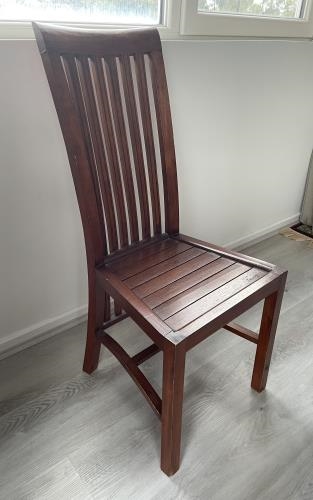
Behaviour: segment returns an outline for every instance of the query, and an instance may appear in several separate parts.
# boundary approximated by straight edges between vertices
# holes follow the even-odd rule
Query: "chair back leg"
[[[104,292],[103,288],[100,286],[93,280],[89,280],[89,294],[88,319],[87,334],[83,369],[86,373],[90,374],[97,369],[99,360],[100,352],[101,342],[96,335],[97,330],[103,328],[103,323],[110,318],[110,299],[108,294]]]

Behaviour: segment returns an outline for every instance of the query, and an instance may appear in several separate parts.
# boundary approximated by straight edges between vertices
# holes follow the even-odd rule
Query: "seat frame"
[[[265,389],[287,273],[272,265],[184,235],[179,233],[179,208],[175,153],[170,109],[161,44],[157,30],[139,30],[110,33],[88,30],[64,28],[33,23],[34,30],[60,123],[68,155],[82,219],[86,246],[89,298],[87,338],[83,370],[90,374],[97,368],[102,344],[115,356],[137,385],[156,414],[161,420],[161,469],[169,476],[179,469],[186,353],[192,348],[222,328],[257,345],[251,385],[258,393]],[[208,320],[203,319],[194,331],[173,331],[111,270],[110,263],[122,259],[156,241],[168,238],[188,244],[247,265],[258,267],[266,271],[265,276],[221,304],[219,311]],[[152,341],[152,345],[131,357],[107,332],[108,328],[130,316]],[[160,196],[158,190],[150,100],[147,82],[147,69],[145,57],[149,59],[163,179],[164,228],[161,228]],[[158,394],[138,366],[161,350],[163,354],[163,371],[162,398]],[[232,320],[262,300],[264,304],[260,329],[257,333],[237,324]],[[148,163],[152,224],[149,220],[147,185],[142,148],[144,143]],[[132,126],[127,139],[123,113],[127,114]],[[139,205],[136,210],[133,182],[137,180]],[[136,172],[131,174],[129,154],[131,148]],[[122,105],[119,87],[124,88],[126,112]],[[143,138],[139,129],[138,115],[142,120]],[[134,89],[135,78],[138,86],[137,101]],[[142,239],[140,236],[138,210],[140,214]],[[136,78],[132,72],[131,63],[135,66]],[[110,309],[114,299],[114,316]],[[125,193],[121,191],[122,175]],[[100,123],[106,125],[99,131]],[[118,65],[121,73],[119,78],[117,69]],[[115,214],[113,208],[113,197],[115,201]]]

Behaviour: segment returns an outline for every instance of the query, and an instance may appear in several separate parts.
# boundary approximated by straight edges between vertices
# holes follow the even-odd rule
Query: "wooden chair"
[[[135,382],[161,421],[161,469],[169,476],[179,469],[185,360],[186,352],[223,327],[257,345],[251,387],[260,393],[265,388],[287,272],[269,264],[184,235],[179,233],[179,208],[174,145],[167,85],[159,35],[156,29],[110,32],[69,29],[34,23],[34,29],[63,133],[76,190],[84,231],[88,266],[89,296],[88,329],[83,371],[91,373],[97,368],[101,343],[108,348],[120,362]],[[132,357],[105,331],[110,326],[122,320],[129,315],[153,341],[152,345]],[[163,351],[163,386],[161,399],[138,366],[159,351]],[[259,335],[231,321],[253,306],[265,298]],[[114,313],[110,308],[114,298]]]

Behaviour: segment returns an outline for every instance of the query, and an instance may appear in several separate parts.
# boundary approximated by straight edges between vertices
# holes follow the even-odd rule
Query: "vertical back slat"
[[[102,192],[102,201],[104,208],[108,242],[110,253],[118,248],[118,241],[116,227],[116,223],[110,182],[104,152],[99,143],[101,140],[99,127],[96,122],[97,120],[94,108],[86,84],[82,70],[77,66],[76,61],[73,57],[67,57],[66,59],[71,75],[77,103],[81,119],[85,132],[85,136],[90,158],[98,177]]]
[[[86,58],[82,58],[82,66],[87,87],[89,92],[92,105],[92,112],[97,123],[98,135],[100,135],[102,144],[105,151],[107,162],[107,168],[110,174],[112,194],[115,200],[116,212],[116,218],[118,222],[118,230],[120,243],[120,247],[124,247],[128,245],[127,222],[121,176],[117,157],[113,142],[114,138],[113,131],[110,127],[111,123],[108,119],[107,108],[107,100],[103,100],[99,86],[98,75],[102,81],[101,74],[97,74],[93,70],[93,80],[97,101],[95,98],[92,87],[91,70]],[[95,62],[89,61],[94,69]],[[100,120],[101,122],[101,129],[100,126]],[[103,138],[101,133],[103,133]]]
[[[84,230],[88,268],[88,273],[93,263],[100,263],[104,254],[108,252],[105,235],[105,225],[98,183],[94,162],[91,154],[89,141],[85,136],[85,127],[80,120],[77,102],[74,97],[75,93],[73,83],[69,71],[65,74],[64,62],[58,54],[47,55],[45,51],[42,56],[56,108],[62,129],[78,200]]]
[[[138,118],[135,97],[134,89],[131,70],[129,56],[124,56],[120,58],[120,65],[127,112],[128,117],[129,129],[131,139],[135,168],[141,214],[142,234],[143,238],[145,239],[151,236],[150,229],[149,202],[148,204],[147,182],[145,172],[144,162]]]
[[[95,155],[98,165],[99,177],[102,178],[103,191],[103,202],[107,201],[105,211],[105,215],[108,211],[109,215],[108,226],[110,226],[110,252],[118,249],[121,245],[121,239],[119,242],[119,223],[121,219],[121,213],[122,207],[119,203],[119,199],[116,191],[115,172],[112,176],[106,144],[103,141],[95,97],[93,90],[88,59],[87,57],[80,57],[77,61],[77,67],[82,91],[85,103],[87,117],[89,124],[92,139]]]
[[[158,128],[163,175],[165,214],[165,229],[167,233],[172,234],[178,233],[179,229],[179,214],[178,191],[175,153],[173,133],[169,99],[166,78],[165,70],[162,53],[158,51],[149,53],[151,65],[151,75],[155,104]]]
[[[154,234],[157,234],[161,232],[161,222],[160,199],[157,174],[156,158],[155,151],[150,106],[148,91],[147,79],[144,58],[144,54],[136,54],[134,58],[135,60],[136,74],[138,86],[139,100],[142,120],[146,151],[151,198],[153,223]]]
[[[91,69],[95,91],[97,97],[99,118],[101,125],[102,132],[107,149],[108,163],[110,166],[111,174],[114,184],[115,197],[117,201],[119,217],[118,219],[119,225],[121,246],[123,247],[128,244],[127,221],[122,179],[118,151],[115,140],[115,133],[110,108],[108,94],[104,77],[102,61],[100,58],[96,58],[91,61]],[[128,192],[126,188],[126,202],[129,211]]]
[[[108,69],[107,74],[107,79],[109,95],[116,135],[117,144],[119,151],[121,161],[121,165],[126,193],[126,198],[128,210],[131,243],[135,242],[139,240],[138,221],[134,185],[131,167],[130,153],[128,147],[126,129],[123,114],[122,102],[119,85],[118,76],[116,65],[116,61],[110,58],[105,63]]]

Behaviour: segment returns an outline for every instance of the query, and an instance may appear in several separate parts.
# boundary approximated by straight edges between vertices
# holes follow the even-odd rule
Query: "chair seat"
[[[140,247],[109,261],[101,271],[108,270],[112,273],[173,332],[179,332],[179,337],[183,338],[197,331],[204,326],[227,311],[275,278],[274,266],[212,245],[206,244],[208,248],[204,248],[203,243],[190,239],[186,240],[169,237],[165,238]]]

